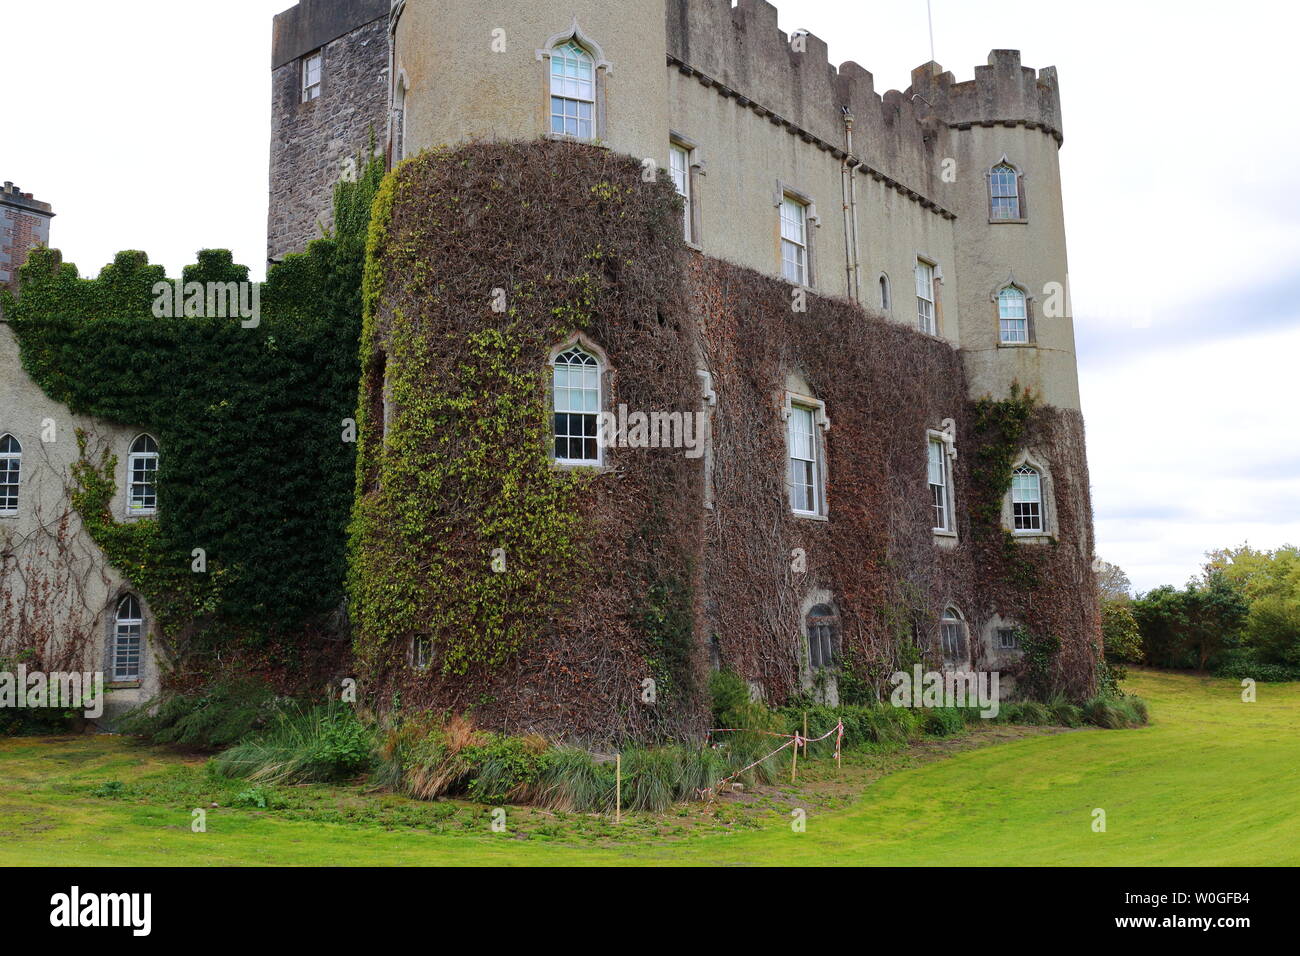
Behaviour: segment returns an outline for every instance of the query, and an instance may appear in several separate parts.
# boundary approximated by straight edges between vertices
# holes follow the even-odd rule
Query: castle
[[[1017,51],[998,50],[964,83],[932,62],[913,70],[909,89],[877,94],[872,75],[854,62],[831,66],[824,41],[807,32],[784,34],[766,0],[508,3],[493,9],[423,0],[304,0],[274,19],[269,261],[279,262],[328,228],[333,184],[354,174],[372,145],[394,172],[376,204],[367,277],[350,594],[358,667],[374,696],[442,710],[473,709],[487,725],[593,738],[698,732],[704,725],[708,668],[730,668],[773,702],[804,691],[830,703],[872,695],[904,660],[1027,676],[1021,643],[1034,633],[1055,639],[1050,686],[1079,697],[1094,691],[1100,644],[1093,575],[1093,531],[1069,298],[1058,154],[1063,139],[1056,71],[1022,67]],[[123,495],[148,483],[129,472],[150,453],[131,429],[106,432],[130,464]],[[102,634],[114,644],[125,581],[104,570]],[[0,429],[33,431],[43,413],[34,407]],[[128,629],[149,631],[148,608],[133,602]],[[703,423],[695,451],[681,442],[686,422]],[[659,424],[636,439],[627,424],[637,416]]]

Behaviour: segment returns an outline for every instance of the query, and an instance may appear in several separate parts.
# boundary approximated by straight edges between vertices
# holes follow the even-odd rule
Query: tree
[[[1250,611],[1250,605],[1241,589],[1230,581],[1222,571],[1210,570],[1203,581],[1191,581],[1183,592],[1164,585],[1134,600],[1132,611],[1141,635],[1144,653],[1151,663],[1168,667],[1193,667],[1202,671],[1225,652],[1239,645]]]
[[[1099,595],[1102,601],[1127,601],[1131,598],[1132,584],[1126,573],[1119,566],[1100,560],[1096,577]]]

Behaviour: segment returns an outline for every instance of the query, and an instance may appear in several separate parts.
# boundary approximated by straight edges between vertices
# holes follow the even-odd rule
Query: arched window
[[[595,139],[596,68],[593,56],[574,39],[570,39],[552,48],[550,54],[551,134],[585,140]]]
[[[1021,344],[1029,342],[1029,324],[1026,295],[1022,290],[1012,285],[1002,289],[997,295],[1000,342],[1004,344]]]
[[[878,282],[879,286],[879,304],[882,312],[889,313],[892,305],[890,285],[888,276],[882,273],[879,278]]]
[[[18,512],[22,449],[19,441],[10,434],[0,435],[0,516],[16,516]]]
[[[601,364],[595,356],[575,345],[560,354],[553,361],[554,452],[555,460],[560,463],[590,465],[602,463],[602,452],[598,438],[598,424],[601,407]]]
[[[940,643],[945,663],[954,664],[966,662],[966,654],[965,624],[959,612],[954,607],[947,607],[943,613],[940,623]]]
[[[806,633],[808,645],[808,662],[810,670],[814,672],[836,666],[839,660],[840,648],[838,617],[831,605],[819,604],[811,608],[806,619]]]
[[[130,447],[128,458],[128,512],[132,515],[151,515],[157,512],[157,478],[159,455],[158,445],[154,438],[146,433],[136,438]]]
[[[1011,494],[1013,529],[1015,533],[1044,533],[1044,520],[1041,476],[1038,470],[1028,465],[1021,465],[1013,471]]]
[[[113,682],[139,681],[141,673],[144,622],[140,603],[134,595],[127,594],[119,601],[115,614],[110,669]]]
[[[1004,161],[993,167],[989,173],[990,205],[990,219],[996,221],[1017,220],[1024,219],[1020,191],[1020,175],[1014,166]]]

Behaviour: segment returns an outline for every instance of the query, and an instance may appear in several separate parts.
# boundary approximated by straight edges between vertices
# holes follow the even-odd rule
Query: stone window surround
[[[840,620],[839,609],[832,592],[823,588],[812,588],[807,592],[800,606],[797,651],[801,687],[804,691],[818,693],[821,703],[834,707],[839,704],[836,668],[823,669],[817,676],[812,672],[809,662],[809,651],[806,630],[806,622],[812,608],[819,605],[827,605],[833,609]],[[843,646],[843,636],[842,631],[839,635],[841,647]],[[820,687],[817,678],[820,674],[821,680]]]
[[[707,171],[699,143],[691,138],[675,130],[670,130],[669,137],[670,144],[678,146],[687,152],[689,184],[689,207],[688,211],[690,226],[691,238],[686,241],[687,246],[698,251],[702,251],[702,215],[699,190],[700,182]]]
[[[703,369],[697,369],[696,374],[701,387],[701,397],[705,412],[705,420],[704,453],[702,457],[704,471],[703,480],[703,505],[706,510],[713,510],[715,502],[714,475],[714,460],[712,434],[714,412],[718,403],[717,394],[714,388],[711,373]]]
[[[944,670],[953,670],[961,672],[970,670],[973,658],[971,639],[971,628],[965,615],[955,603],[946,601],[939,616],[935,634]],[[942,643],[942,629],[949,611],[953,614],[960,631],[961,649],[963,656],[959,659],[951,660],[946,657]],[[952,623],[953,619],[947,619],[945,623]]]
[[[785,439],[787,446],[785,460],[788,474],[790,456],[788,423],[794,406],[804,407],[813,411],[817,460],[817,482],[818,506],[816,514],[794,511],[790,496],[788,476],[786,480],[788,503],[792,517],[814,521],[829,521],[829,516],[827,443],[825,437],[831,424],[827,415],[825,402],[803,393],[784,390],[781,408],[781,421],[787,425]]]
[[[103,655],[106,690],[119,690],[139,688],[143,685],[151,655],[150,651],[152,646],[150,625],[152,618],[150,610],[141,594],[124,583],[114,593],[108,603],[104,617],[104,629],[106,636]],[[126,596],[133,596],[140,606],[142,619],[139,675],[135,680],[113,681],[118,608]]]
[[[1022,466],[1029,466],[1039,473],[1040,481],[1041,504],[1043,515],[1043,530],[1039,532],[1014,532],[1014,526],[1010,488],[1002,498],[1001,521],[1003,529],[1009,532],[1017,543],[1036,544],[1049,543],[1058,538],[1059,532],[1057,525],[1057,510],[1055,506],[1054,487],[1051,471],[1041,458],[1037,456],[1030,450],[1023,450],[1012,462],[1011,467],[1012,471]]]
[[[1002,660],[1016,660],[1023,656],[1023,648],[1002,648],[999,643],[998,632],[1003,629],[1017,629],[1021,623],[999,613],[995,613],[986,621],[981,629],[981,640],[987,660],[995,662]]]
[[[542,108],[544,138],[553,140],[596,144],[603,143],[607,138],[607,76],[613,72],[613,66],[605,57],[602,48],[582,30],[575,16],[568,29],[555,34],[548,38],[543,46],[535,51],[536,58],[542,65],[541,76],[543,93]],[[555,48],[573,39],[593,57],[595,86],[594,93],[594,110],[593,137],[589,140],[552,132],[550,116],[551,84],[551,56]]]
[[[617,450],[609,447],[601,448],[599,461],[592,463],[579,463],[559,461],[555,458],[553,425],[554,413],[554,363],[557,357],[572,348],[580,348],[594,356],[600,364],[600,413],[612,410],[613,380],[613,371],[606,352],[583,333],[576,333],[569,336],[550,350],[543,372],[545,382],[546,406],[549,410],[548,419],[551,423],[548,427],[544,441],[547,456],[553,469],[559,471],[583,470],[602,474],[611,469],[613,456]]]
[[[1024,282],[1019,281],[1012,271],[1005,280],[997,284],[990,292],[990,299],[998,348],[1038,348],[1036,330],[1036,315],[1034,304],[1037,298]],[[1014,287],[1024,295],[1026,311],[1028,341],[1023,343],[1005,343],[1001,341],[1000,314],[998,308],[998,296],[1007,287]]]
[[[914,255],[913,280],[913,297],[915,297],[915,278],[916,266],[922,263],[928,264],[932,269],[932,288],[934,319],[934,333],[928,333],[920,330],[917,321],[913,319],[912,326],[921,334],[942,340],[945,326],[944,320],[941,290],[945,280],[943,271],[938,258],[923,250],[915,250]],[[913,309],[914,315],[917,310]]]
[[[988,201],[988,220],[990,224],[998,225],[1003,224],[1014,224],[1023,225],[1028,223],[1026,197],[1026,175],[1021,167],[1011,162],[1005,152],[1000,159],[988,168],[986,172],[986,181]],[[1007,165],[1016,172],[1017,194],[1020,217],[1012,219],[994,219],[992,209],[992,180],[993,170],[1002,165]]]
[[[929,442],[938,440],[945,445],[945,455],[947,503],[951,528],[947,530],[932,528],[931,530],[935,543],[943,547],[955,547],[958,541],[955,478],[955,463],[957,459],[955,424],[954,419],[943,419],[940,429],[926,429],[926,461],[928,466]],[[929,496],[928,472],[926,478],[926,491]],[[927,507],[931,506],[927,496]]]
[[[817,275],[816,231],[820,229],[821,219],[817,211],[816,203],[811,195],[777,178],[773,198],[773,206],[778,212],[777,243],[776,252],[777,274],[782,276],[781,269],[782,255],[781,251],[780,208],[787,197],[793,199],[804,206],[805,212],[806,281],[804,287],[811,289],[816,289]]]

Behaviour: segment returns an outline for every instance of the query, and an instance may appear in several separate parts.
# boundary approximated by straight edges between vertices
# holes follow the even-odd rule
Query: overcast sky
[[[1300,335],[1300,127],[1294,60],[1295,6],[1288,2],[1179,0],[1000,0],[997,4],[933,0],[936,58],[962,81],[992,48],[1020,48],[1025,65],[1059,67],[1066,141],[1061,154],[1075,322],[1100,556],[1126,568],[1138,589],[1187,581],[1208,550],[1248,541],[1257,548],[1300,542],[1300,448],[1295,420]],[[0,127],[0,175],[55,206],[52,243],[91,275],[122,248],[144,249],[175,276],[201,247],[227,247],[260,276],[265,247],[269,121],[270,20],[289,0],[226,0],[220,5],[158,0],[11,0],[5,4],[0,88],[6,91],[6,120]],[[874,74],[877,91],[908,86],[910,70],[931,57],[925,0],[792,0],[781,6],[782,29],[807,28],[829,42],[833,61],[854,59]]]

